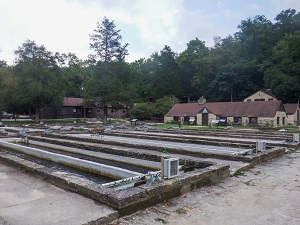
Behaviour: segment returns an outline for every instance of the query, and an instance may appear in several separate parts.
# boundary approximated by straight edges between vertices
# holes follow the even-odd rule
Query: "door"
[[[208,126],[208,113],[202,113],[202,126]]]

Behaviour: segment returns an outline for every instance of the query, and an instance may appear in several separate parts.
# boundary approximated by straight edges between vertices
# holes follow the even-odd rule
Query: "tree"
[[[6,67],[7,66],[7,62],[3,60],[0,60],[0,69],[2,67]],[[0,54],[2,52],[1,48],[0,50]]]
[[[216,76],[209,86],[211,89],[213,98],[217,101],[241,101],[255,89],[255,84],[251,81],[250,76],[252,72],[254,66],[252,62],[244,61],[240,60],[233,63],[228,63],[221,69],[217,72]]]
[[[153,60],[149,59],[140,59],[133,62],[130,64],[130,68],[133,88],[135,92],[135,102],[148,102],[152,97],[152,89],[154,85],[153,80],[153,71],[155,70],[156,64]]]
[[[283,100],[289,102],[297,102],[300,98],[300,67],[299,63],[300,59],[300,32],[296,32],[295,34],[288,34],[283,38],[277,44],[273,49],[272,58],[268,61],[265,62],[264,69],[266,87],[271,88],[278,97]]]
[[[179,74],[180,76],[180,70],[178,65],[175,59],[175,54],[169,46],[165,46],[163,50],[159,51],[161,52],[152,54],[151,59],[154,65],[153,70],[150,72],[152,77],[152,99],[154,100],[166,96],[164,97],[170,96],[177,95],[181,94],[180,81]]]
[[[287,9],[289,10],[285,10],[281,11],[281,13],[277,15],[275,19],[276,23],[274,24],[274,28],[276,32],[277,41],[278,40],[279,40],[285,36],[287,34],[294,34],[295,32],[300,30],[300,13],[296,13],[296,10],[294,9]]]
[[[107,120],[107,111],[108,105],[112,105],[114,107],[126,107],[130,100],[130,86],[123,80],[124,76],[127,76],[128,70],[124,68],[127,66],[124,62],[124,57],[129,54],[126,48],[129,44],[121,45],[122,36],[119,34],[120,30],[116,30],[115,27],[114,21],[110,21],[106,18],[104,18],[101,23],[98,23],[97,27],[90,36],[91,43],[90,48],[95,51],[95,55],[89,56],[92,60],[91,71],[91,77],[85,84],[86,93],[89,98],[94,101],[96,106],[103,108],[104,112],[103,119],[105,123]]]
[[[64,81],[66,97],[84,97],[82,89],[83,88],[83,84],[86,79],[88,79],[88,70],[87,63],[81,60],[77,57],[75,53],[61,54],[57,52],[56,51],[55,56],[56,60],[60,67],[61,72],[62,76],[61,79],[65,80]]]
[[[179,55],[176,60],[179,65],[181,70],[180,77],[180,81],[183,95],[205,95],[206,90],[210,81],[211,71],[211,62],[209,54],[209,49],[205,46],[205,42],[200,40],[197,38],[187,43],[187,49],[181,53]]]
[[[122,36],[118,33],[120,33],[120,30],[116,30],[116,25],[115,27],[114,21],[109,21],[105,16],[104,19],[100,22],[102,23],[97,22],[97,26],[93,33],[90,36],[91,43],[89,47],[97,53],[91,57],[97,62],[98,61],[105,62],[109,62],[117,60],[118,61],[124,60],[125,56],[128,55],[127,46],[129,45],[128,43],[122,46],[121,44]]]
[[[164,97],[156,100],[154,104],[154,110],[155,108],[154,116],[157,118],[161,119],[163,122],[164,116],[164,115],[168,113],[168,111],[172,108],[175,103],[179,103],[179,99],[173,96],[169,97]]]
[[[132,118],[136,118],[140,120],[143,120],[152,119],[152,118],[154,114],[154,109],[152,104],[150,103],[136,103],[130,111],[131,112],[129,112]]]
[[[272,46],[276,43],[276,39],[274,35],[274,31],[272,22],[262,15],[258,15],[253,18],[249,18],[246,20],[242,20],[240,25],[238,25],[239,31],[235,33],[235,37],[240,41],[242,46],[244,58],[257,61],[257,63],[262,63],[264,59],[265,59],[271,55]]]
[[[53,108],[61,106],[65,95],[63,89],[63,82],[61,82],[59,75],[59,68],[56,63],[55,58],[52,52],[46,50],[46,49],[43,45],[39,46],[33,41],[28,40],[20,46],[18,48],[15,52],[16,56],[16,64],[13,71],[13,76],[16,82],[17,82],[18,92],[13,95],[18,96],[18,104],[24,106],[30,114],[34,112],[36,116],[36,121],[38,121],[41,112],[46,108],[51,107]]]

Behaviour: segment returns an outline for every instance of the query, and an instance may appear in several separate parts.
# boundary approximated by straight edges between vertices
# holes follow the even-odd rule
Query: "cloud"
[[[261,8],[258,4],[254,3],[249,3],[247,6],[248,9],[253,10],[260,11],[261,9]]]
[[[0,59],[6,59],[10,64],[13,60],[13,51],[28,39],[35,40],[37,44],[44,45],[50,51],[64,53],[72,52],[82,59],[86,59],[88,54],[93,52],[89,49],[90,40],[89,36],[96,27],[98,21],[102,20],[106,16],[109,20],[114,20],[117,28],[121,30],[120,34],[123,36],[123,43],[129,43],[129,51],[128,62],[143,57],[148,58],[153,53],[162,50],[164,45],[168,45],[176,52],[182,52],[189,41],[197,37],[206,42],[207,46],[213,46],[213,36],[224,37],[235,32],[237,26],[241,20],[253,15],[254,10],[270,11],[270,15],[274,17],[282,10],[289,8],[294,8],[299,11],[300,5],[299,0],[270,0],[266,1],[250,0],[248,4],[238,1],[225,0],[221,1],[179,0],[57,0],[12,0],[8,1],[0,0],[0,25],[1,29],[0,38]],[[273,14],[271,15],[272,8],[276,10]]]
[[[271,6],[277,10],[285,10],[290,8],[295,9],[299,12],[300,10],[300,1],[298,0],[270,0],[271,4]]]

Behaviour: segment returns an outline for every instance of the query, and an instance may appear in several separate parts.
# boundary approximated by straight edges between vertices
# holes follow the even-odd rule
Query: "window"
[[[268,101],[273,101],[273,98],[269,98]]]
[[[247,99],[247,102],[250,102],[251,100],[252,99]]]
[[[220,117],[219,120],[219,125],[224,126],[228,125],[227,124],[227,117]]]
[[[258,123],[258,118],[256,117],[249,117],[249,124],[253,124],[257,125]]]
[[[282,123],[284,126],[285,122],[285,117],[282,117]]]
[[[280,123],[280,117],[277,117],[277,125],[281,124]]]
[[[234,124],[242,124],[242,117],[234,117]]]

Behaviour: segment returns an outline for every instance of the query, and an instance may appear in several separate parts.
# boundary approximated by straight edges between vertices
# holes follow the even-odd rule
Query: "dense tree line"
[[[189,99],[196,99],[203,96],[209,101],[240,101],[257,90],[266,89],[271,89],[276,96],[286,102],[298,102],[300,94],[300,14],[293,9],[288,9],[277,15],[273,22],[261,15],[242,20],[238,27],[237,32],[224,38],[214,37],[214,46],[210,48],[206,47],[204,42],[196,38],[188,43],[186,49],[180,53],[175,53],[167,44],[161,50],[152,54],[149,58],[143,58],[131,63],[125,62],[128,44],[121,45],[122,38],[113,21],[104,18],[97,26],[90,36],[90,47],[95,53],[88,56],[88,60],[81,60],[73,53],[64,54],[50,52],[43,45],[39,45],[33,41],[27,40],[15,50],[16,58],[14,65],[8,66],[5,61],[0,60],[0,108],[13,112],[25,112],[37,115],[47,107],[61,107],[63,97],[84,97],[87,104],[107,109],[108,104],[116,108],[125,107],[131,108],[132,115],[145,119],[153,117],[162,117],[176,101]]]

